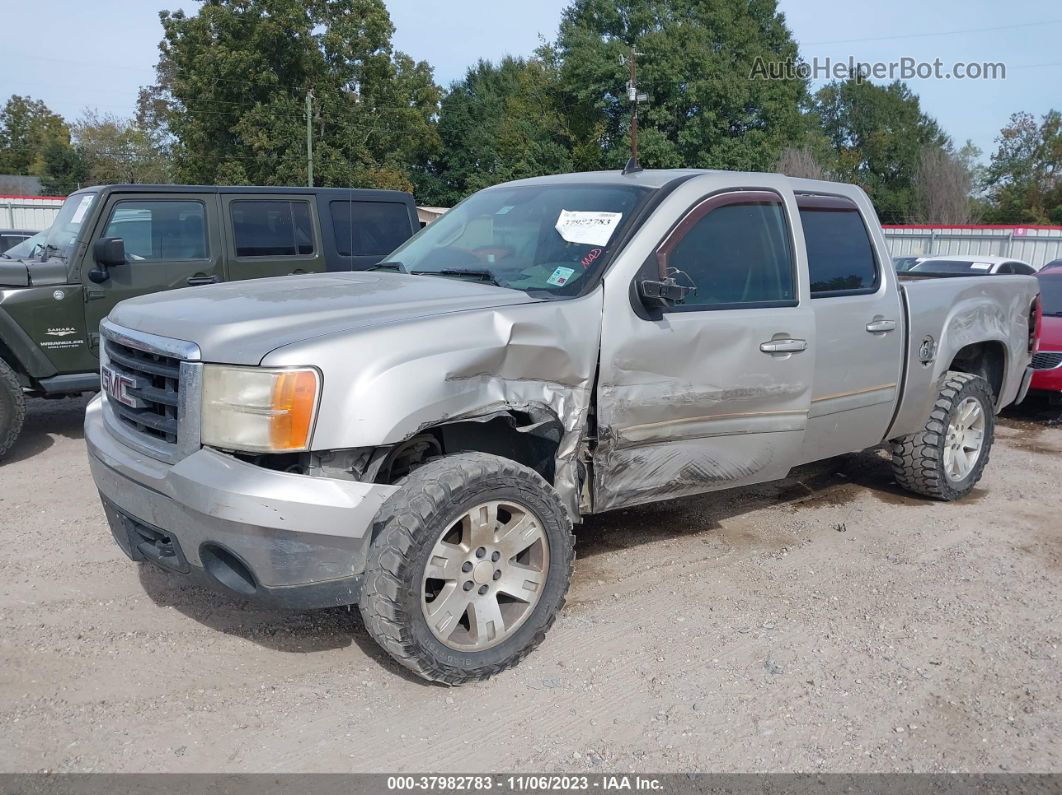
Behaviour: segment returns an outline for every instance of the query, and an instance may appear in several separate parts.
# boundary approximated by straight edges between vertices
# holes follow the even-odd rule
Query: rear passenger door
[[[330,224],[338,256],[335,262],[329,262],[328,270],[363,270],[379,262],[409,238],[413,232],[410,216],[410,207],[405,202],[356,199],[331,199],[327,201],[327,218],[323,219],[323,223]]]
[[[854,202],[838,197],[799,195],[797,201],[806,245],[817,350],[810,411],[801,461],[811,461],[864,449],[880,442],[889,427],[896,406],[904,356],[904,320],[893,269],[879,261],[866,220]]]
[[[325,271],[325,258],[321,242],[321,231],[316,217],[314,196],[305,195],[263,194],[222,194],[222,213],[225,220],[227,244],[226,280],[233,281],[264,277]]]

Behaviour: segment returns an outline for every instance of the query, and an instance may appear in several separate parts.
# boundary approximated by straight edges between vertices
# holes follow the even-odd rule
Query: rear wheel
[[[6,454],[17,439],[21,431],[25,415],[25,399],[22,387],[15,373],[6,362],[0,359],[0,459]]]
[[[393,658],[422,677],[452,685],[485,679],[518,663],[541,642],[563,604],[574,559],[571,523],[556,493],[538,473],[513,461],[481,453],[465,453],[433,460],[413,471],[382,509],[376,525],[379,531],[368,556],[360,609],[368,631]]]
[[[980,479],[988,460],[994,436],[994,404],[991,388],[985,378],[964,373],[949,371],[930,416],[923,430],[894,441],[892,462],[895,478],[899,484],[910,491],[945,501],[955,500],[969,493]]]

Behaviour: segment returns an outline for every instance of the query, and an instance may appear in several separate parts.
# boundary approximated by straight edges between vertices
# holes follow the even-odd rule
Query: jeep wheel
[[[21,384],[14,372],[7,363],[0,359],[0,458],[4,457],[19,436],[25,416],[25,400]]]
[[[994,435],[994,409],[991,386],[982,377],[953,371],[949,371],[924,430],[894,441],[892,463],[896,481],[907,490],[944,501],[955,500],[969,493],[978,482],[988,461]]]
[[[452,685],[485,679],[518,663],[541,642],[563,604],[571,576],[574,554],[570,521],[554,489],[535,471],[507,459],[480,453],[465,453],[437,459],[417,468],[399,484],[401,488],[384,504],[375,526],[378,532],[369,553],[359,608],[369,633],[391,656],[423,678]]]

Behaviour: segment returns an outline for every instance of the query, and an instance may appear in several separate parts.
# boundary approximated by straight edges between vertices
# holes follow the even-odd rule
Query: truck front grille
[[[134,405],[129,405],[111,397],[109,404],[118,419],[138,432],[167,443],[175,444],[177,439],[179,416],[180,360],[174,357],[140,350],[107,338],[105,345],[107,364],[114,372],[131,380],[134,385],[126,385],[122,392]]]
[[[1039,352],[1032,357],[1032,368],[1039,370],[1043,370],[1054,369],[1062,366],[1062,351],[1048,351],[1046,352]]]

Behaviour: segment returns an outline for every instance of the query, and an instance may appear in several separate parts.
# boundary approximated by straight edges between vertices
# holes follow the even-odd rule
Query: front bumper
[[[385,501],[397,487],[299,475],[265,469],[205,447],[171,465],[145,455],[119,442],[105,426],[103,397],[96,397],[86,410],[85,433],[92,475],[100,493],[115,540],[132,560],[147,560],[179,575],[272,605],[305,608],[356,603],[374,518]]]

